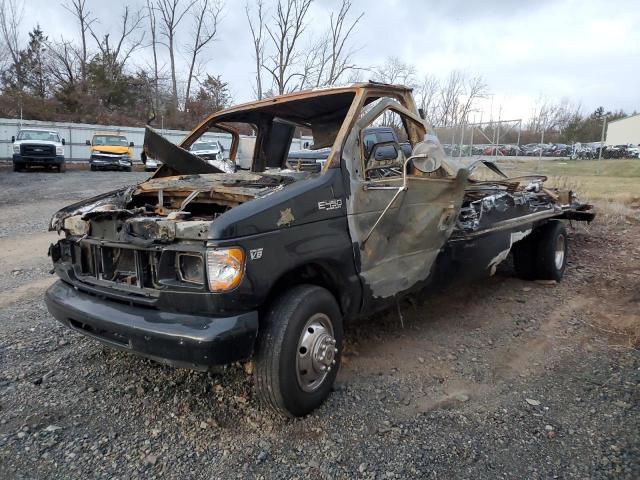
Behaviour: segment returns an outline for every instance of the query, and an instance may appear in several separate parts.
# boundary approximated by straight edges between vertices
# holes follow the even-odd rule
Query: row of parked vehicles
[[[55,170],[61,173],[66,170],[65,147],[65,140],[56,130],[32,128],[24,128],[11,138],[13,146],[13,168],[15,172],[22,171],[31,167],[38,167]],[[113,132],[96,132],[86,143],[90,150],[89,163],[91,171],[109,170],[132,171],[134,158],[133,153],[134,142],[129,142],[126,136]],[[191,151],[212,164],[216,166],[224,161],[224,148],[220,142],[203,140],[198,142],[191,146]],[[142,152],[141,159],[146,171],[154,171],[161,165],[158,161],[148,157]]]
[[[443,147],[446,154],[451,157],[470,156],[500,156],[565,157],[573,159],[593,159],[600,158],[600,152],[601,146],[600,142],[566,144],[558,143],[549,144],[539,143],[532,143],[523,145],[511,144],[485,145],[458,145],[444,144]],[[617,158],[640,158],[640,146],[632,144],[626,145],[602,146],[602,158],[608,159]]]
[[[55,130],[32,128],[25,128],[19,130],[16,136],[12,136],[11,140],[13,145],[13,170],[17,172],[32,167],[41,167],[55,170],[61,173],[66,170],[65,148],[65,139]],[[91,171],[112,169],[132,171],[134,142],[129,142],[125,136],[112,132],[98,132],[93,135],[91,140],[86,140],[86,145],[90,147],[90,155],[89,162]]]

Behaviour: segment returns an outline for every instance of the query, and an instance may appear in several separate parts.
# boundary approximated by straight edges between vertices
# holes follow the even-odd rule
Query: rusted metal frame
[[[375,108],[365,114],[362,118],[358,118],[354,125],[360,129],[359,136],[360,168],[364,175],[366,166],[365,161],[364,143],[362,137],[365,127],[387,110],[391,110],[407,118],[401,118],[409,135],[409,139],[412,146],[421,140],[420,134],[424,137],[426,130],[424,124],[420,118],[416,116],[401,103],[399,105],[392,100],[401,101],[395,96],[388,96],[389,98],[385,100]],[[376,94],[368,93],[363,100],[363,103],[368,98]],[[379,179],[377,180],[368,180],[371,182],[383,182],[387,179]],[[420,126],[422,130],[414,129],[410,130],[409,126],[416,127]],[[366,180],[363,175],[363,180]]]
[[[342,147],[357,120],[357,115],[361,108],[364,98],[365,90],[362,88],[357,88],[351,105],[336,136],[334,143],[330,151],[321,173],[323,173],[330,168],[336,168],[339,166],[342,153]]]
[[[536,212],[522,216],[497,222],[490,227],[485,229],[470,233],[464,233],[462,238],[470,239],[484,234],[507,229],[515,228],[521,225],[525,225],[537,221],[552,218],[562,214],[562,210],[557,208],[551,208],[553,209]]]

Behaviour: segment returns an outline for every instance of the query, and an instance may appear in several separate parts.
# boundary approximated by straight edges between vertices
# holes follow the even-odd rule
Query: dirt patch
[[[626,341],[639,323],[640,226],[621,221],[572,230],[568,270],[561,284],[545,285],[515,279],[508,261],[493,278],[425,295],[417,294],[400,302],[402,321],[396,309],[347,326],[344,362],[335,391],[318,411],[304,419],[282,422],[260,408],[252,391],[252,376],[239,364],[211,374],[171,368],[102,346],[54,322],[43,303],[44,292],[51,279],[46,251],[55,234],[45,233],[49,212],[77,198],[94,178],[104,179],[96,194],[131,181],[133,175],[73,171],[66,174],[0,174],[0,200],[14,201],[19,191],[23,204],[0,210],[0,289],[0,478],[58,478],[117,477],[146,478],[478,478],[640,478],[639,406],[640,356]]]

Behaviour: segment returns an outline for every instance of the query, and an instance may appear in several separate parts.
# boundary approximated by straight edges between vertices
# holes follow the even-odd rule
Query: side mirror
[[[66,143],[64,138],[63,137],[61,141],[62,145],[66,145],[64,144]]]
[[[134,142],[129,142],[129,147],[134,147]]]
[[[86,140],[86,144],[87,146],[91,146],[91,142],[90,140]]]
[[[384,142],[380,142],[373,145],[368,156],[368,161],[374,160],[377,161],[385,161],[396,160],[398,156],[398,152],[399,148],[398,144],[394,141],[388,141]]]
[[[435,144],[428,142],[419,142],[414,146],[412,156],[408,159],[407,163],[411,163],[416,169],[423,173],[430,173],[435,171],[441,166],[441,162],[439,158],[437,158],[437,147]]]
[[[15,136],[12,136],[11,138],[11,142],[14,143],[15,141]]]

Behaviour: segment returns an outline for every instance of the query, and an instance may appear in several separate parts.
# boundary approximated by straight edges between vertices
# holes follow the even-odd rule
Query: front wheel
[[[306,415],[321,405],[329,395],[339,369],[342,346],[342,316],[336,300],[331,293],[324,288],[312,285],[300,285],[294,287],[275,300],[266,313],[259,336],[256,357],[256,374],[255,378],[257,393],[264,405],[284,416],[294,417]]]

